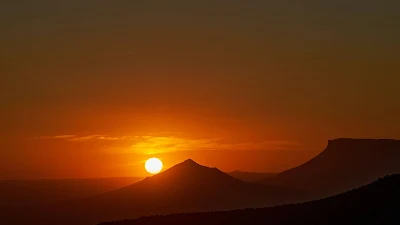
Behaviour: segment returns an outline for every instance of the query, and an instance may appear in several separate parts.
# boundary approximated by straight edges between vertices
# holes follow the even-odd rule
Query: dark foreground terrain
[[[380,225],[400,225],[400,175],[391,175],[359,188],[339,195],[311,202],[287,205],[267,208],[236,210],[230,211],[218,212],[176,214],[172,215],[144,217],[134,220],[128,220],[104,223],[100,225],[155,225],[159,224],[168,225],[184,225],[191,224],[218,225],[222,224],[231,225],[241,224],[252,225],[264,224],[279,225],[337,225],[341,224]]]

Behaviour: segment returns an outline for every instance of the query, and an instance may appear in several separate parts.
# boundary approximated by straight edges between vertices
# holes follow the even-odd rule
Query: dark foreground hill
[[[202,166],[191,160],[187,160],[161,173],[120,189],[80,200],[51,206],[20,209],[23,211],[13,210],[7,214],[6,224],[39,224],[43,225],[50,224],[72,224],[77,225],[82,224],[95,224],[106,221],[140,217],[146,215],[205,211],[228,210],[252,207],[261,207],[293,202],[301,198],[303,194],[285,188],[271,187],[253,183],[248,183],[238,180],[215,168],[210,168]],[[22,211],[24,216],[20,216]]]
[[[114,178],[98,178],[76,179],[54,179],[32,180],[8,180],[0,181],[0,207],[9,207],[30,206],[44,204],[54,202],[80,198],[99,194],[123,187],[139,181],[144,178],[134,177],[118,177]]]
[[[292,169],[283,172],[273,177],[265,179],[260,182],[264,184],[295,188],[313,193],[313,199],[317,199],[338,194],[369,183],[377,179],[386,175],[400,173],[400,141],[396,140],[382,139],[344,139],[329,140],[327,148],[317,156],[304,164]]]
[[[391,225],[400,224],[400,175],[392,175],[376,181],[370,184],[354,190],[333,197],[306,203],[278,206],[270,208],[250,209],[219,212],[179,214],[163,216],[157,216],[145,217],[134,220],[130,220],[102,223],[101,225],[183,225],[191,224],[203,225],[218,225],[222,224],[229,225],[259,225],[263,224],[280,225],[336,225],[340,224],[357,225]]]

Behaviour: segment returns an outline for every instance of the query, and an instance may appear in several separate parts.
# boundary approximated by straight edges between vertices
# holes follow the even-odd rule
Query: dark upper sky
[[[56,143],[49,144],[51,137],[66,135],[82,137],[116,137],[131,136],[122,143],[95,144],[109,150],[116,146],[120,149],[138,145],[138,137],[168,138],[178,150],[204,149],[204,142],[198,140],[209,140],[207,148],[227,149],[248,147],[263,151],[266,143],[297,143],[301,149],[322,150],[328,139],[340,137],[400,138],[400,68],[400,2],[395,0],[317,1],[210,1],[64,1],[17,1],[5,0],[0,8],[0,75],[1,139],[5,147],[0,153],[0,164],[5,165],[0,177],[7,173],[22,177],[51,176],[101,176],[102,174],[81,169],[69,174],[65,172],[66,164],[53,174],[43,173],[67,156],[81,160],[91,157],[94,168],[102,162],[104,151],[92,151],[85,153],[88,144],[78,144],[69,148],[80,149],[78,154],[69,150],[56,150],[70,144],[66,137]],[[37,168],[40,164],[41,170],[20,171],[19,167]],[[254,170],[254,166],[250,163],[243,169]],[[117,170],[110,175],[122,175],[122,171]],[[188,149],[176,147],[183,142]],[[165,149],[165,144],[154,151]]]

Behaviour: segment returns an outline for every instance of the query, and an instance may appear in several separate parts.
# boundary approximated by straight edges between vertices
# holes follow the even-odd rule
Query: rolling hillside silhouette
[[[54,205],[42,208],[26,209],[23,219],[13,214],[8,222],[16,224],[13,219],[20,219],[17,224],[32,224],[32,220],[39,224],[94,224],[105,221],[139,217],[144,215],[204,211],[227,210],[251,207],[261,207],[292,202],[302,197],[302,193],[288,189],[276,187],[269,187],[259,184],[240,181],[215,168],[209,168],[198,164],[192,160],[187,160],[161,173],[120,189],[77,201],[68,202],[61,205]]]
[[[144,178],[134,177],[118,177],[116,178],[98,178],[76,179],[56,179],[34,180],[8,180],[0,181],[0,207],[18,207],[51,203],[52,202],[63,201],[95,195],[117,189],[136,182]]]
[[[271,178],[264,179],[261,183],[268,185],[272,185],[288,187],[308,191],[313,193],[312,198],[316,199],[340,193],[366,184],[386,175],[400,173],[400,141],[396,140],[382,139],[373,140],[373,139],[344,139],[329,140],[327,148],[317,156],[304,164],[292,169],[283,172]]]
[[[215,211],[265,207],[298,202],[302,202],[344,192],[371,182],[386,175],[400,173],[400,141],[392,140],[338,139],[329,142],[327,149],[313,159],[300,166],[258,182],[245,182],[220,171],[216,168],[211,168],[200,165],[192,160],[187,160],[159,174],[142,180],[136,183],[111,191],[75,200],[40,206],[9,207],[5,206],[0,209],[0,216],[5,224],[35,224],[46,225],[55,224],[62,225],[73,224],[77,225],[90,224],[95,224],[105,221],[113,221],[157,214],[164,215],[174,213]],[[305,220],[304,215],[313,216],[319,213],[319,207],[323,213],[331,211],[348,216],[352,215],[337,210],[348,207],[354,207],[352,201],[365,203],[369,208],[368,201],[380,203],[376,196],[382,194],[383,189],[370,189],[378,184],[385,184],[381,181],[359,189],[357,193],[341,195],[350,197],[336,197],[305,204],[299,210],[297,205],[289,205],[270,209],[275,213],[267,213],[272,221],[279,222],[297,220],[281,219],[287,215]],[[398,181],[398,175],[385,179],[391,182]],[[323,218],[316,215],[317,221],[321,222]],[[388,186],[388,193],[393,190]],[[258,212],[253,216],[259,217]],[[388,198],[385,194],[382,199]],[[326,213],[327,217],[333,216]],[[359,190],[371,190],[365,192]],[[337,199],[343,199],[344,203]],[[357,210],[352,208],[348,210]]]
[[[335,225],[339,224],[364,225],[391,225],[400,224],[400,215],[398,214],[400,198],[400,175],[392,175],[378,180],[366,186],[335,196],[324,199],[311,202],[273,207],[269,208],[251,209],[238,210],[221,212],[195,213],[169,215],[165,216],[153,216],[140,218],[136,220],[129,220],[103,223],[100,225],[155,225],[159,224],[168,225],[187,225],[185,224],[212,225],[226,224],[229,225],[240,225],[244,224],[251,225],[271,224],[276,225]]]

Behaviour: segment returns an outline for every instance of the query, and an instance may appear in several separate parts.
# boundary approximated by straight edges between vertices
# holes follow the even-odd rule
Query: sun
[[[160,159],[156,158],[151,158],[146,161],[145,166],[146,171],[151,174],[155,174],[159,173],[162,169],[163,168],[163,164]]]

